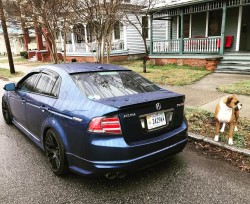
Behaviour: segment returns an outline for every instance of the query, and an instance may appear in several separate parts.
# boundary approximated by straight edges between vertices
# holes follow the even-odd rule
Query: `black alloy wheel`
[[[54,130],[50,129],[49,129],[46,134],[45,139],[45,149],[46,155],[50,164],[52,170],[57,176],[61,176],[67,174],[68,172],[68,165],[64,148],[63,144],[59,136]]]
[[[12,118],[11,114],[9,110],[9,108],[4,98],[2,98],[2,113],[6,124],[10,124],[8,125],[12,124]]]

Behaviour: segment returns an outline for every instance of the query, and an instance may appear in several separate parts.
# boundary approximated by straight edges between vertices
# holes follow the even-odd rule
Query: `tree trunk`
[[[8,58],[10,70],[10,73],[13,74],[15,73],[15,69],[12,55],[10,43],[8,33],[6,22],[6,21],[3,8],[2,0],[0,0],[0,13],[1,23],[3,31],[5,42]]]
[[[145,37],[143,37],[143,40],[146,54],[145,55],[143,58],[143,73],[146,73],[147,71],[147,66],[146,65],[148,58],[149,51],[147,46],[147,42]]]
[[[147,72],[147,68],[146,65],[147,61],[146,57],[143,57],[143,73],[146,73]]]

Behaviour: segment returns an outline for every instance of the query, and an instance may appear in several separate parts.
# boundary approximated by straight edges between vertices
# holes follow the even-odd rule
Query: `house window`
[[[142,34],[143,38],[148,38],[149,34],[148,36],[148,27],[149,29],[148,23],[149,25],[148,21],[148,17],[147,16],[143,16],[142,19]]]
[[[114,38],[117,40],[121,39],[120,38],[120,23],[118,20],[114,25]]]
[[[74,33],[76,42],[79,43],[86,41],[85,40],[85,33],[84,26],[82,24],[79,24],[75,25],[73,29],[74,29]]]
[[[208,35],[211,36],[219,36],[221,35],[221,31],[222,15],[222,10],[216,10],[214,11],[210,11],[209,14],[209,20]]]

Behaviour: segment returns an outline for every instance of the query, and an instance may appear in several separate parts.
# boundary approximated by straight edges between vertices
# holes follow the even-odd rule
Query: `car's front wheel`
[[[8,125],[12,124],[12,117],[8,106],[7,103],[3,97],[2,99],[2,113],[6,124],[10,124]]]
[[[46,134],[45,139],[45,149],[46,155],[51,166],[52,171],[57,175],[60,176],[64,175],[68,173],[68,165],[66,156],[63,144],[59,136],[55,130],[49,129]]]

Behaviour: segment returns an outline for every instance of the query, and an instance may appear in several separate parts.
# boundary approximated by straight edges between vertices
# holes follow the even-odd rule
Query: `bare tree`
[[[149,47],[147,42],[149,26],[153,25],[149,25],[149,21],[150,13],[149,14],[150,9],[154,7],[157,1],[158,0],[139,0],[130,5],[125,11],[124,9],[125,15],[125,23],[132,25],[137,31],[140,35],[143,41],[144,46],[145,50],[145,54],[143,57],[143,72],[145,73],[147,72],[146,63],[148,59],[149,51]]]
[[[85,1],[79,0],[75,0],[73,5],[74,11],[77,15],[78,21],[88,25],[89,28],[93,31],[95,39],[97,43],[97,61],[103,63],[104,61],[104,54],[106,51],[107,57],[107,61],[109,64],[109,61],[111,46],[112,33],[114,28],[115,22],[120,19],[121,19],[122,15],[120,11],[123,1],[124,0],[83,0]]]
[[[25,46],[25,50],[27,51],[29,50],[28,46],[29,40],[29,32],[27,24],[27,19],[25,18],[25,14],[30,13],[30,6],[28,6],[26,0],[6,0],[6,12],[8,20],[9,23],[10,21],[10,25],[14,27],[21,28],[23,34],[23,38]]]
[[[15,69],[12,55],[10,43],[9,38],[6,22],[5,14],[4,11],[3,4],[2,0],[0,0],[0,14],[1,24],[3,31],[5,42],[8,58],[10,70],[10,73],[13,74],[15,73]]]
[[[31,15],[37,27],[41,27],[42,33],[48,45],[48,48],[51,54],[51,57],[54,63],[58,63],[58,58],[56,40],[58,36],[60,30],[61,24],[61,22],[67,19],[68,18],[62,18],[66,15],[70,15],[71,4],[71,0],[56,0],[58,1],[50,0],[27,0],[27,1],[32,7],[32,11]]]

